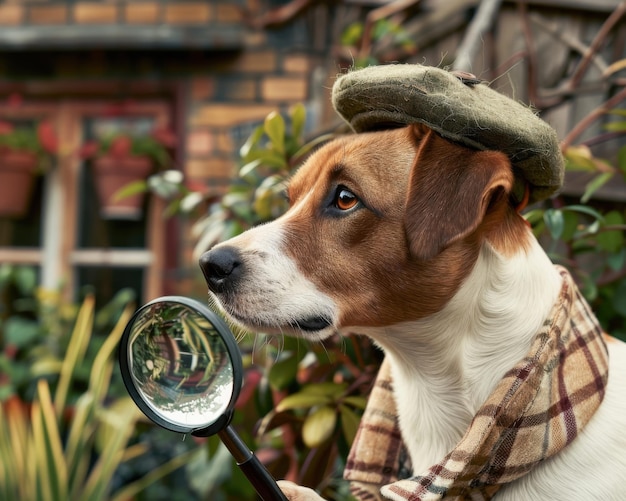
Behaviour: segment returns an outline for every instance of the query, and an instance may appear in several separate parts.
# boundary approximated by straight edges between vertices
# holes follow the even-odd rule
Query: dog
[[[400,429],[415,475],[436,463],[459,443],[478,409],[507,371],[526,355],[536,333],[542,328],[560,292],[563,278],[543,250],[510,195],[515,177],[508,156],[498,151],[477,151],[450,141],[423,125],[415,124],[395,129],[350,135],[333,140],[315,152],[295,174],[288,184],[289,211],[275,221],[253,228],[205,252],[199,262],[215,301],[231,320],[250,330],[321,341],[335,334],[366,334],[383,350],[390,366]],[[569,445],[519,478],[502,486],[493,498],[499,501],[626,499],[623,481],[626,470],[626,344],[613,340],[608,344],[610,371],[603,401],[588,423]],[[279,484],[290,500],[309,501],[322,499],[313,490],[284,481]]]

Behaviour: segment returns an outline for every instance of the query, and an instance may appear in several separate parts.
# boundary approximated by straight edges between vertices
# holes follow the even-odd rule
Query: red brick
[[[239,124],[263,119],[272,111],[276,110],[276,106],[266,105],[248,105],[224,104],[220,103],[218,104],[208,104],[201,107],[191,118],[191,126],[198,126],[227,127]]]
[[[117,15],[118,13],[116,4],[107,4],[88,2],[79,3],[74,6],[74,18],[77,23],[84,24],[115,24],[118,20]]]
[[[132,24],[156,24],[160,19],[160,5],[155,2],[134,2],[126,5],[125,10],[125,18],[127,23]]]
[[[18,25],[22,23],[24,19],[24,8],[22,5],[12,4],[5,4],[0,5],[0,25]]]
[[[287,73],[308,73],[311,68],[311,62],[309,57],[303,54],[294,54],[285,56],[283,60],[283,70]]]
[[[194,130],[187,136],[186,145],[187,152],[192,156],[198,156],[207,155],[214,150],[214,135],[208,131],[204,130]]]
[[[191,95],[194,100],[199,100],[199,101],[211,99],[215,93],[215,79],[208,77],[210,78],[196,78],[192,79],[191,84]]]
[[[235,162],[231,160],[220,158],[210,158],[205,160],[189,160],[186,162],[185,171],[186,175],[191,178],[203,179],[212,178],[232,178],[235,172]]]
[[[237,5],[220,3],[216,5],[216,18],[218,22],[237,23],[243,21],[243,13],[241,8]]]
[[[260,30],[256,31],[248,30],[244,35],[244,46],[248,48],[264,47],[268,45],[267,38],[268,38],[266,32]]]
[[[224,96],[226,100],[239,101],[252,101],[256,99],[257,95],[257,82],[254,80],[238,80],[240,81],[231,82],[227,85],[224,91]]]
[[[211,18],[211,13],[209,3],[177,3],[175,4],[167,4],[165,12],[165,22],[173,24],[200,24],[208,22]]]
[[[277,64],[277,57],[275,52],[271,51],[257,51],[255,52],[247,52],[243,54],[233,62],[233,71],[249,72],[254,73],[266,73],[275,71]]]
[[[65,5],[40,5],[36,6],[31,6],[29,13],[29,20],[31,24],[50,25],[63,24],[67,22],[68,10]]]
[[[305,78],[286,77],[268,77],[263,80],[261,93],[264,100],[269,101],[302,101],[307,98],[308,86],[307,82]]]
[[[224,153],[232,153],[234,149],[234,145],[232,135],[227,131],[222,131],[216,135],[216,146],[218,151]]]

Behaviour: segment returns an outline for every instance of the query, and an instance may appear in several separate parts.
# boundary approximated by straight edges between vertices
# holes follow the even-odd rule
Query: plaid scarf
[[[409,460],[397,423],[390,369],[387,360],[383,362],[347,462],[344,477],[352,482],[352,492],[361,501],[377,499],[379,489],[383,496],[396,501],[467,500],[481,501],[490,499],[504,483],[510,482],[529,472],[536,464],[560,451],[573,440],[598,408],[604,395],[608,374],[608,355],[600,326],[567,270],[557,267],[563,279],[561,292],[549,318],[534,339],[528,354],[507,372],[474,417],[465,434],[455,448],[437,463],[421,474],[410,477]]]

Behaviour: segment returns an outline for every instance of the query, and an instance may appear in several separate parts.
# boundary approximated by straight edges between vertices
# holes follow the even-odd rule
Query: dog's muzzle
[[[200,258],[199,263],[203,273],[209,289],[215,293],[222,293],[232,291],[235,287],[242,274],[243,266],[239,253],[234,247],[224,246],[204,253]]]

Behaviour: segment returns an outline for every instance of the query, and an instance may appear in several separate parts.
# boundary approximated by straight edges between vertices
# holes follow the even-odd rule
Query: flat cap
[[[499,93],[468,74],[456,74],[439,68],[412,64],[389,64],[350,71],[337,79],[332,90],[332,103],[336,111],[358,132],[395,128],[413,123],[422,123],[448,139],[478,150],[498,150],[508,155],[513,166],[516,183],[514,193],[515,199],[522,200],[526,184],[530,190],[530,204],[548,198],[562,186],[564,171],[564,164],[555,130],[540,118],[527,106]]]

